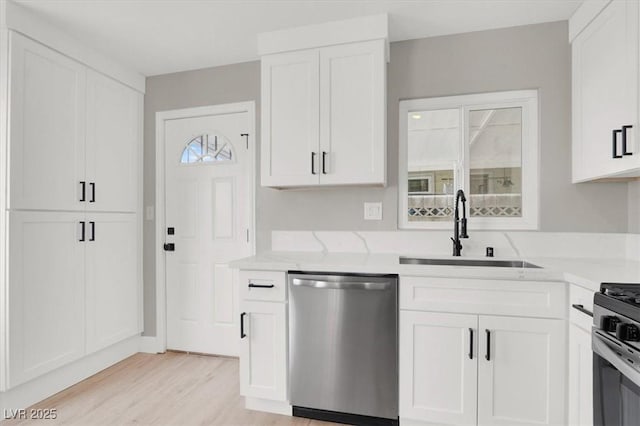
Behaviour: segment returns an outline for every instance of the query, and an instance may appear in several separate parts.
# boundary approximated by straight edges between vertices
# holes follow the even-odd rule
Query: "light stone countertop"
[[[356,273],[395,274],[409,276],[456,277],[463,278],[544,281],[565,281],[597,292],[601,282],[631,282],[640,283],[640,262],[622,259],[562,258],[522,258],[526,261],[542,267],[542,269],[526,268],[411,265],[399,265],[399,254],[340,253],[267,251],[256,255],[231,262],[231,267],[246,270],[302,271],[346,273]],[[445,258],[441,256],[422,256],[417,257]],[[514,259],[494,258],[509,260]]]

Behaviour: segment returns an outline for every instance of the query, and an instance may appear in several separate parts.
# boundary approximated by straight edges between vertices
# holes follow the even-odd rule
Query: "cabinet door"
[[[138,166],[140,162],[141,142],[140,122],[141,94],[99,73],[89,70],[87,74],[87,127],[86,131],[87,197],[87,210],[127,212],[135,212],[138,193]]]
[[[262,122],[261,167],[262,185],[280,187],[313,185],[318,183],[320,170],[319,147],[319,73],[318,50],[306,50],[302,51],[265,56],[262,60]]]
[[[609,175],[639,165],[638,138],[638,1],[612,1],[574,41],[572,46],[573,64],[572,68],[573,100],[573,181],[579,181]],[[621,158],[612,158],[613,151],[612,142],[614,129],[620,129],[624,125],[633,125],[627,132],[629,149],[634,155]],[[621,137],[618,133],[618,153],[622,153]]]
[[[574,426],[593,426],[593,355],[591,343],[591,333],[571,323],[569,330],[569,425]]]
[[[8,379],[9,387],[13,387],[84,356],[84,255],[85,243],[81,241],[81,229],[80,222],[85,220],[82,213],[24,212],[10,212],[9,259],[9,342]]]
[[[240,360],[240,391],[243,396],[282,401],[287,399],[287,369],[286,332],[287,328],[286,317],[286,305],[282,303],[243,301],[241,307],[241,331],[244,331],[244,335],[241,339]]]
[[[442,424],[469,425],[476,423],[477,355],[477,316],[407,311],[401,311],[400,316],[399,384],[400,400],[400,418],[411,419]]]
[[[10,86],[10,108],[11,112],[9,141],[10,145],[10,209],[66,210],[84,210],[84,203],[80,201],[80,181],[84,181],[85,68],[80,64],[40,44],[11,31]]]
[[[320,142],[321,172],[320,183],[325,184],[385,184],[386,128],[386,79],[385,44],[382,39],[368,42],[347,44],[320,49]]]
[[[486,316],[479,316],[479,330],[478,411],[478,424],[511,426],[518,425],[558,425],[566,423],[565,402],[565,366],[566,326],[564,320],[556,320]]]
[[[93,352],[132,336],[141,332],[141,326],[139,322],[140,300],[140,284],[138,270],[140,262],[138,256],[136,214],[127,214],[92,213],[87,215],[86,246],[86,296],[87,352]]]

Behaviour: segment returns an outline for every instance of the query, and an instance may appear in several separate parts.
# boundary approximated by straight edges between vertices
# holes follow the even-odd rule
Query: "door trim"
[[[251,254],[256,254],[255,234],[256,226],[255,204],[256,182],[255,100],[244,102],[162,111],[156,112],[156,129],[155,148],[156,152],[155,165],[156,169],[155,210],[155,250],[156,272],[155,288],[156,296],[156,347],[158,352],[165,352],[167,348],[166,275],[165,253],[163,247],[164,235],[166,227],[165,208],[165,157],[164,136],[165,122],[169,120],[221,114],[229,114],[247,112],[249,116],[248,134],[249,160],[249,191],[247,191],[248,203],[251,207],[250,210],[249,227]]]

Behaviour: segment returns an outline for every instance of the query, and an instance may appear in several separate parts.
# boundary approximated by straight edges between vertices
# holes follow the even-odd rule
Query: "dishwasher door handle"
[[[377,282],[355,281],[329,281],[293,278],[291,282],[294,286],[310,287],[320,289],[331,289],[354,290],[387,290],[392,286],[392,282]]]

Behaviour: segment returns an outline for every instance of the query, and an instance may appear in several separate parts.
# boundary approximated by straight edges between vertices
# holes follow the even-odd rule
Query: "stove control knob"
[[[640,341],[640,329],[636,326],[632,324],[627,324],[621,323],[617,325],[616,333],[616,337],[621,340],[626,341]]]
[[[615,333],[617,328],[617,326],[620,322],[620,319],[614,316],[603,316],[601,320],[601,329],[605,331]]]

